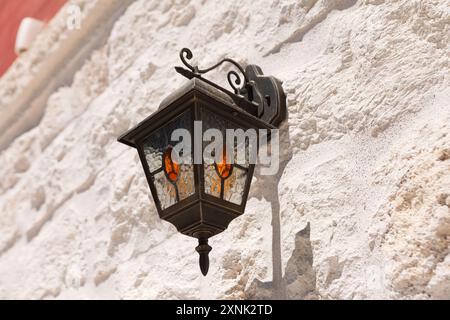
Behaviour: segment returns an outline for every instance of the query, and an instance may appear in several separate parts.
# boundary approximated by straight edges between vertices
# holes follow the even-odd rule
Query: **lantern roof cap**
[[[230,95],[235,95],[230,92],[228,94],[212,85],[206,82],[202,79],[197,78],[193,78],[185,82],[186,83],[163,99],[159,106],[159,110],[163,109],[182,97],[187,93],[193,90],[196,90],[221,101],[222,102],[231,106],[236,106],[237,108],[236,102],[234,102]]]
[[[135,148],[137,147],[136,140],[154,119],[158,118],[163,114],[167,113],[167,108],[179,100],[192,91],[199,92],[230,107],[232,113],[237,112],[243,114],[254,122],[256,122],[260,128],[271,129],[275,129],[275,126],[264,122],[257,117],[256,116],[258,105],[254,104],[242,97],[228,91],[208,81],[201,78],[192,78],[186,82],[183,86],[179,88],[162,100],[157,111],[146,118],[137,125],[118,138],[118,141]]]

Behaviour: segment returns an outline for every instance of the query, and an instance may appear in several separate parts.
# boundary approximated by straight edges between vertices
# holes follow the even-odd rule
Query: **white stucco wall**
[[[42,120],[2,149],[0,156],[0,298],[268,298],[314,299],[389,298],[450,298],[450,85],[449,72],[450,8],[446,0],[288,0],[249,2],[205,0],[160,1],[136,0],[116,22],[104,45],[92,52],[69,83],[55,90],[46,101]],[[255,176],[245,214],[231,223],[227,231],[211,239],[211,267],[206,279],[199,273],[195,240],[178,234],[174,227],[158,218],[136,152],[115,141],[120,134],[157,109],[160,100],[186,81],[172,69],[179,64],[178,53],[182,47],[191,47],[201,66],[207,66],[226,56],[242,62],[259,64],[265,72],[281,79],[288,97],[289,117],[282,129],[282,167],[277,178]],[[24,65],[30,70],[45,53],[38,44],[1,79],[0,113],[7,109],[19,94],[26,94],[29,73],[20,71]],[[69,33],[56,22],[44,32],[60,32]],[[210,75],[212,80],[223,81],[225,69]],[[64,46],[64,38],[56,44]]]

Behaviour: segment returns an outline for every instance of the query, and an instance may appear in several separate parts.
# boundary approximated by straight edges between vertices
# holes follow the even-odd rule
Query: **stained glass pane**
[[[149,168],[151,172],[161,168],[162,164],[163,155],[165,151],[169,145],[179,143],[176,141],[171,141],[171,136],[173,131],[179,128],[186,129],[190,131],[192,124],[192,117],[190,111],[186,111],[175,119],[157,130],[151,133],[149,137],[145,140],[144,145],[144,151]]]
[[[215,166],[212,164],[209,165],[207,164],[204,165],[205,187],[205,193],[212,195],[216,197],[220,197],[221,185],[221,180],[219,176],[216,171]]]
[[[161,168],[162,162],[161,160],[163,156],[163,152],[164,152],[163,148],[154,148],[151,146],[144,146],[144,151],[147,163],[148,163],[149,168],[150,172],[153,172],[158,169]]]
[[[172,132],[177,129],[186,129],[191,131],[192,121],[192,116],[190,111],[186,111],[178,117],[164,126],[152,132],[144,142],[143,147],[145,157],[149,168],[154,177],[154,182],[160,203],[163,210],[188,197],[195,193],[194,173],[192,164],[180,164],[170,158],[171,148],[176,145],[180,141],[171,141]]]
[[[247,168],[249,167],[250,153],[250,148],[249,146],[250,140],[246,138],[242,140],[244,141],[237,141],[235,138],[234,145],[234,161],[241,166]],[[238,153],[242,153],[241,157]],[[244,159],[239,159],[242,158]]]
[[[247,177],[247,170],[249,166],[249,161],[250,157],[249,153],[250,149],[249,146],[250,140],[245,136],[240,139],[234,139],[233,148],[233,153],[234,163],[240,166],[232,165],[231,175],[223,175],[223,170],[226,163],[220,162],[217,168],[212,164],[204,164],[205,192],[206,193],[233,203],[239,205],[241,205],[244,194],[245,185]],[[240,127],[234,123],[223,118],[203,108],[203,130],[213,129],[217,129],[222,132],[223,142],[226,142],[227,129],[239,129]],[[243,152],[243,161],[238,161],[238,152]],[[205,148],[211,142],[205,141],[203,147]],[[245,129],[240,133],[245,133]]]
[[[168,180],[164,172],[162,171],[154,175],[154,182],[160,203],[161,207],[163,210],[173,205],[177,202],[177,198],[175,186],[170,182]]]
[[[179,192],[179,196],[180,200],[183,200],[195,193],[195,188],[193,166],[191,165],[181,165],[180,168],[180,175],[176,183]]]
[[[242,201],[247,175],[247,171],[236,167],[234,167],[233,171],[230,177],[224,181],[224,200],[240,205]]]

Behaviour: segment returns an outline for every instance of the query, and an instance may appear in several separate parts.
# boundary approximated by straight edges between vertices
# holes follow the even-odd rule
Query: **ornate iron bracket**
[[[233,60],[228,58],[222,60],[216,64],[210,67],[205,69],[201,69],[197,66],[192,66],[187,60],[193,59],[193,55],[190,49],[184,47],[180,52],[180,58],[184,65],[192,72],[199,76],[213,70],[217,68],[221,65],[226,62],[233,64],[240,72],[244,76],[244,83],[238,73],[232,70],[228,72],[227,77],[228,81],[230,85],[234,90],[235,94],[245,93],[245,85],[249,82],[244,70],[240,65],[240,64]],[[234,76],[235,78],[234,83],[232,77]]]
[[[237,99],[243,98],[252,104],[257,110],[255,113],[259,118],[273,125],[278,126],[286,117],[286,98],[280,81],[274,77],[264,75],[260,67],[256,65],[248,65],[245,69],[233,59],[227,58],[223,59],[209,68],[201,69],[197,66],[192,65],[187,61],[193,58],[191,50],[187,48],[183,48],[180,52],[180,58],[183,63],[188,69],[180,67],[175,67],[176,71],[189,79],[198,78],[203,80],[229,95],[234,94],[201,76],[217,68],[225,62],[232,63],[242,75],[242,77],[234,70],[229,71],[227,75],[228,82],[233,89]]]

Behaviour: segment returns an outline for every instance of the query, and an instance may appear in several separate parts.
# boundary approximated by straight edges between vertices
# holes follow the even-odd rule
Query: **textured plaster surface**
[[[42,121],[0,153],[0,298],[103,298],[148,299],[214,298],[367,299],[450,298],[450,58],[450,8],[447,0],[295,0],[262,1],[259,6],[229,1],[135,1],[116,23],[105,46],[93,53],[68,86],[61,87],[49,97]],[[162,98],[185,82],[173,69],[178,62],[178,50],[184,46],[191,47],[201,66],[207,66],[228,55],[243,63],[255,63],[281,80],[288,96],[288,119],[282,128],[282,160],[277,177],[255,176],[245,214],[231,223],[227,231],[211,239],[211,268],[206,279],[199,273],[195,240],[178,234],[173,226],[158,219],[136,152],[116,142],[116,137],[155,110]],[[40,46],[13,67],[1,81],[0,109],[26,88],[29,71],[41,60]],[[212,80],[224,83],[226,67],[209,76]],[[56,22],[47,34],[59,28]]]

